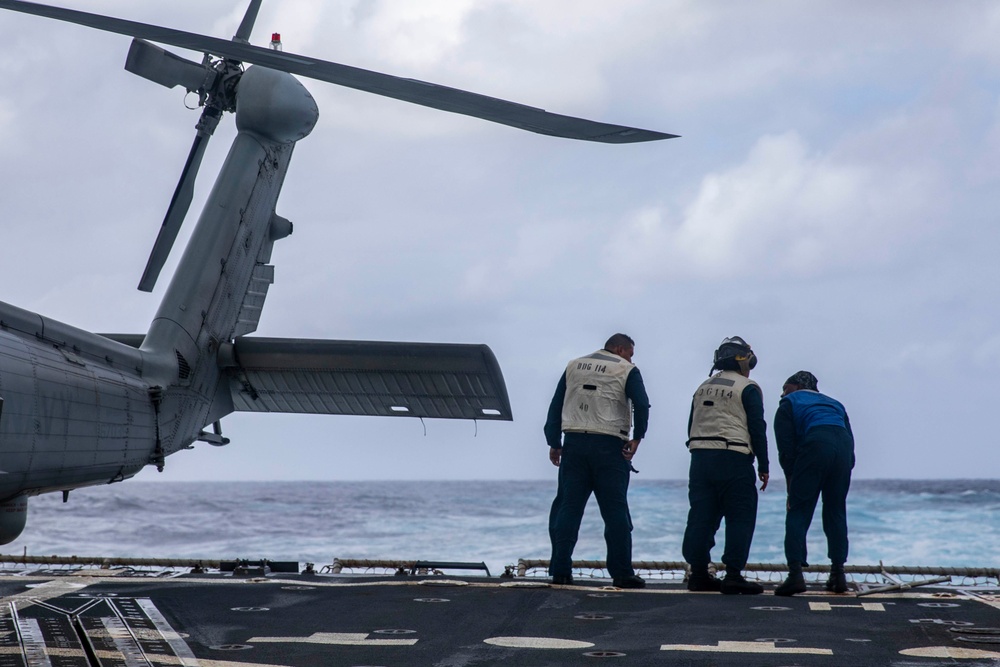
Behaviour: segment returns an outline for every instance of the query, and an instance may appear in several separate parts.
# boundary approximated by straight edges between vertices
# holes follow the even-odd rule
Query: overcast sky
[[[319,124],[297,147],[277,210],[296,230],[274,248],[275,273],[258,336],[487,343],[504,371],[515,419],[507,424],[357,417],[235,414],[222,420],[229,447],[197,446],[168,458],[163,474],[148,468],[139,479],[555,479],[541,431],[548,402],[568,359],[596,350],[616,330],[631,334],[653,406],[649,432],[634,462],[644,479],[687,477],[686,422],[692,392],[708,374],[713,351],[724,336],[741,335],[754,346],[769,424],[785,377],[806,368],[849,410],[857,442],[857,478],[996,477],[1000,472],[996,393],[989,380],[1000,368],[1000,264],[994,254],[1000,246],[1000,6],[986,2],[736,2],[671,0],[265,0],[252,41],[263,46],[279,30],[286,51],[470,90],[576,116],[679,134],[682,139],[620,146],[555,139],[304,79],[321,108]],[[185,229],[153,295],[135,290],[193,137],[198,112],[186,110],[184,92],[161,87],[122,70],[130,38],[0,11],[0,148],[1,300],[79,327],[104,332],[145,332],[235,130],[228,116],[209,146]],[[246,6],[226,0],[61,0],[60,5],[226,38],[235,32]]]

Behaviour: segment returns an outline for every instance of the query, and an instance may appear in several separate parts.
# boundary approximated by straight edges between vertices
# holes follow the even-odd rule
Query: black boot
[[[728,595],[732,595],[736,594],[743,595],[755,595],[763,593],[763,587],[758,583],[747,581],[739,571],[734,571],[727,570],[727,574],[721,583],[721,593]]]
[[[774,595],[779,596],[790,596],[808,591],[802,573],[801,565],[797,563],[791,563],[789,566],[789,573],[785,581],[775,589]]]
[[[721,589],[721,581],[710,574],[707,568],[702,569],[692,569],[687,584],[688,591],[709,592],[719,592]]]
[[[618,588],[629,589],[645,588],[645,580],[634,574],[624,577],[619,577],[613,578],[613,585]]]
[[[847,592],[847,584],[843,564],[832,564],[830,575],[825,585],[825,590],[839,594]]]

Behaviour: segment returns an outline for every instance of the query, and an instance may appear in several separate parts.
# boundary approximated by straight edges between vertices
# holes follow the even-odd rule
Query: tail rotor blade
[[[138,287],[140,291],[151,292],[164,265],[192,201],[194,184],[210,135],[199,132],[196,136],[183,170],[181,177],[175,190]]]
[[[169,88],[181,85],[190,92],[212,89],[215,82],[216,73],[211,67],[182,58],[145,40],[133,39],[126,61],[125,70]]]

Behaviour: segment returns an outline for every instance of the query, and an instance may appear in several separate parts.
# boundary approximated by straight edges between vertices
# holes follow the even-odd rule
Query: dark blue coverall
[[[691,459],[689,478],[689,513],[682,545],[683,558],[692,566],[692,571],[704,571],[711,562],[710,553],[715,544],[715,536],[724,517],[726,522],[725,549],[722,558],[728,572],[740,573],[747,563],[755,528],[758,500],[753,462],[755,456],[761,473],[769,473],[769,463],[767,449],[766,424],[763,414],[763,399],[759,386],[752,384],[746,386],[741,394],[742,405],[747,416],[747,424],[754,456],[735,451],[706,449],[690,449]],[[688,427],[690,434],[691,422],[690,415]]]
[[[632,525],[627,498],[631,463],[621,454],[625,440],[611,435],[567,432],[560,443],[562,412],[566,389],[565,372],[560,379],[549,407],[544,433],[549,446],[562,449],[558,475],[558,490],[550,511],[549,530],[552,547],[549,574],[553,577],[570,576],[572,571],[572,557],[586,505],[592,492],[596,498],[605,526],[604,535],[607,547],[607,569],[612,578],[619,579],[634,575],[632,564]],[[644,438],[648,425],[649,401],[639,369],[634,367],[626,378],[625,393],[633,408],[633,439]]]
[[[822,514],[823,528],[828,544],[828,556],[833,565],[844,565],[848,554],[848,534],[846,502],[855,461],[854,440],[846,410],[837,400],[815,391],[799,390],[788,394],[781,399],[774,421],[774,428],[780,464],[788,482],[788,507],[785,532],[785,552],[788,565],[808,566],[806,538],[818,499],[822,496],[823,505]]]

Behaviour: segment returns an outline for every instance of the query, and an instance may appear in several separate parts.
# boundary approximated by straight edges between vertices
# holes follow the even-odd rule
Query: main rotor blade
[[[89,13],[16,0],[0,0],[0,8],[12,10],[79,24],[98,29],[250,63],[441,110],[471,116],[546,135],[607,143],[634,143],[672,138],[676,135],[549,113],[541,109],[466,91],[408,78],[402,78],[340,64],[187,32]]]
[[[138,287],[140,291],[151,292],[168,257],[193,198],[194,182],[204,154],[210,135],[199,132],[195,138],[181,176],[160,229]]]
[[[261,0],[251,0],[243,19],[233,39],[240,42],[248,42],[261,5]]]

